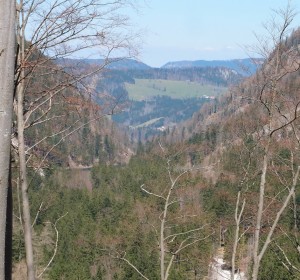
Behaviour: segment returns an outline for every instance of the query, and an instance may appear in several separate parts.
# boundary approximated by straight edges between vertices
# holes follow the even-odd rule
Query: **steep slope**
[[[111,121],[110,115],[118,111],[117,107],[121,105],[121,101],[116,104],[114,97],[102,91],[95,90],[97,83],[103,74],[103,70],[96,74],[92,74],[95,68],[87,64],[79,68],[74,67],[74,62],[69,60],[56,64],[47,60],[42,67],[38,67],[31,73],[32,77],[26,88],[26,95],[25,112],[28,116],[28,126],[25,131],[27,151],[33,167],[53,165],[68,166],[70,159],[77,164],[87,166],[99,161],[99,156],[103,161],[112,162],[127,162],[132,152],[126,132]],[[75,85],[72,81],[72,75],[82,77]],[[17,145],[14,137],[13,144]],[[94,103],[97,98],[98,104]]]
[[[256,261],[261,279],[281,279],[285,273],[285,265],[292,260],[295,267],[299,267],[299,253],[292,240],[299,240],[299,223],[298,210],[300,193],[295,188],[299,181],[300,152],[300,79],[298,46],[299,38],[299,31],[295,31],[289,38],[274,47],[259,71],[238,86],[233,88],[225,95],[202,107],[198,113],[194,114],[193,119],[176,128],[166,136],[167,141],[180,141],[187,138],[187,146],[190,151],[190,165],[200,169],[202,174],[211,183],[202,191],[205,209],[214,213],[224,231],[230,233],[225,236],[225,258],[229,266],[233,265],[231,260],[235,247],[239,256],[235,255],[235,261],[244,265],[250,274],[250,262],[253,255],[259,254],[260,261]],[[290,270],[292,279],[299,278],[298,269]],[[232,233],[239,229],[237,237]],[[240,213],[242,220],[237,220]],[[278,240],[273,242],[269,240]]]

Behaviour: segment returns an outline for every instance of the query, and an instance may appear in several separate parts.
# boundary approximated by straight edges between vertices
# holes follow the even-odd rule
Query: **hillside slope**
[[[300,78],[298,45],[299,29],[283,42],[275,46],[257,73],[231,89],[228,93],[201,108],[190,120],[175,128],[162,139],[172,142],[179,142],[183,139],[187,139],[187,146],[190,151],[190,165],[201,170],[202,175],[210,182],[202,192],[206,210],[214,212],[218,218],[224,230],[229,232],[225,237],[225,259],[229,266],[233,266],[231,260],[234,253],[239,252],[234,257],[249,273],[253,254],[259,254],[259,259],[255,262],[259,279],[284,279],[286,274],[285,265],[292,260],[295,268],[300,266],[299,259],[299,253],[294,243],[299,237],[299,203],[300,193],[297,187],[299,183],[300,153]],[[285,279],[296,279],[299,277],[298,269],[290,270],[291,275]]]

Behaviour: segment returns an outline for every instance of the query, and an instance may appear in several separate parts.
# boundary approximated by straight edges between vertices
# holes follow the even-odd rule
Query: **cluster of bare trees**
[[[163,147],[161,143],[157,142],[160,148],[166,176],[166,184],[158,188],[154,186],[147,186],[144,184],[140,186],[141,190],[148,195],[157,199],[162,206],[162,210],[156,220],[155,224],[149,223],[156,237],[160,263],[159,267],[160,277],[161,280],[168,280],[175,263],[180,263],[180,255],[199,243],[207,240],[214,235],[214,230],[210,229],[210,224],[202,222],[199,213],[189,211],[183,206],[189,202],[181,193],[184,189],[181,184],[184,177],[195,171],[191,168],[182,170],[176,163],[176,157],[180,156],[183,152],[182,148],[176,153],[170,155],[167,148]],[[118,254],[117,258],[125,262],[131,267],[144,279],[150,279],[139,270],[138,264],[134,264],[127,259],[126,254]],[[187,227],[182,229],[178,226],[181,224],[187,224]],[[174,211],[173,207],[179,207],[181,211]]]
[[[10,146],[13,128],[14,147],[16,151],[18,168],[18,180],[21,191],[21,210],[18,215],[23,227],[25,242],[27,270],[28,279],[36,279],[36,272],[32,241],[32,224],[30,214],[30,205],[28,194],[30,183],[28,179],[28,165],[34,156],[34,148],[54,136],[59,137],[54,146],[59,144],[65,138],[82,127],[82,123],[77,124],[76,120],[70,126],[57,125],[60,121],[65,120],[65,116],[56,114],[54,109],[70,92],[83,100],[92,100],[95,96],[99,97],[102,93],[98,93],[93,82],[109,63],[117,59],[137,56],[137,33],[133,33],[129,25],[129,18],[123,13],[129,8],[134,8],[133,3],[126,0],[104,1],[95,0],[71,1],[62,0],[48,1],[33,0],[27,1],[0,1],[0,67],[1,71],[0,86],[1,90],[0,109],[0,171],[0,204],[1,208],[0,247],[0,279],[4,279],[5,240],[4,239],[6,230],[5,221],[7,193],[9,181]],[[51,121],[55,124],[49,135],[43,135],[33,143],[26,145],[26,130],[33,129],[38,130],[40,126]],[[94,115],[88,122],[97,120],[105,114],[113,113],[117,105],[117,101],[111,98],[105,103],[106,108],[105,112],[93,107]],[[87,57],[92,55],[102,61],[98,66],[80,67],[71,59]],[[40,168],[53,146],[51,146],[46,154],[35,166]],[[12,128],[12,121],[13,111],[15,115],[15,123]]]
[[[274,242],[275,233],[279,227],[279,223],[285,213],[292,207],[294,212],[295,227],[297,218],[295,198],[296,188],[299,183],[300,160],[299,155],[299,132],[300,98],[297,78],[294,74],[300,69],[300,53],[297,44],[291,44],[289,40],[291,23],[296,15],[289,4],[286,9],[277,11],[275,19],[266,25],[267,35],[259,41],[259,54],[265,59],[263,64],[252,81],[249,92],[250,96],[242,96],[257,108],[253,111],[258,116],[253,116],[253,124],[259,118],[259,123],[255,124],[243,135],[244,139],[251,139],[252,144],[243,148],[242,165],[244,170],[240,188],[237,197],[235,216],[236,229],[232,254],[232,280],[234,278],[237,248],[242,236],[249,232],[253,235],[252,261],[253,265],[250,279],[254,280],[258,279],[259,270],[264,256],[271,243]],[[252,203],[252,216],[253,224],[245,221],[247,215],[244,210]],[[288,148],[288,154],[283,157],[278,153],[283,147]],[[257,186],[256,203],[249,195]],[[258,168],[252,168],[255,161]],[[285,143],[284,147],[279,143]],[[256,182],[254,178],[259,178]],[[290,82],[291,86],[287,86]]]

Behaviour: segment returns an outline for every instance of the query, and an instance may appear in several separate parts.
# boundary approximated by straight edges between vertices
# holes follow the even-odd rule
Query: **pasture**
[[[204,96],[218,96],[225,92],[228,89],[225,87],[220,87],[213,85],[201,83],[186,81],[165,80],[157,79],[135,79],[135,84],[126,83],[125,86],[131,100],[139,101],[144,100],[151,99],[151,97],[160,95],[163,96],[168,96],[172,98],[178,99],[195,98],[200,98]]]

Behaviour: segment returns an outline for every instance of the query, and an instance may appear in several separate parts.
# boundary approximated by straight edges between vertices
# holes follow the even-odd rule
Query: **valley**
[[[0,1],[0,80],[0,280],[82,280],[293,280],[300,279],[300,139],[300,29],[291,25],[296,14],[289,4],[286,9],[278,10],[264,37],[258,37],[257,54],[250,58],[218,59],[217,52],[235,50],[232,44],[221,45],[228,22],[229,2],[220,11],[225,16],[220,29],[203,36],[210,24],[197,21],[196,35],[189,42],[180,31],[193,13],[187,2],[181,8],[180,15],[188,8],[189,14],[182,23],[179,16],[174,22],[158,21],[160,14],[165,19],[173,15],[170,6],[155,14],[160,30],[169,24],[168,30],[190,46],[180,47],[186,56],[177,56],[155,68],[138,59],[142,34],[133,32],[129,9],[135,8],[136,3],[124,1],[51,1],[15,1],[13,6]],[[209,20],[219,21],[218,7],[223,5],[219,2]],[[164,48],[170,56],[177,46],[165,43]],[[215,53],[214,59],[203,60],[199,53]],[[211,36],[219,45],[204,44]],[[244,26],[233,38],[239,38],[246,31]],[[12,26],[2,24],[8,15]],[[191,61],[193,51],[200,55]],[[1,8],[11,6],[10,13]],[[174,9],[179,3],[171,2]],[[4,29],[10,36],[3,36]]]
[[[137,141],[145,141],[160,134],[166,130],[171,129],[179,123],[189,119],[201,108],[203,104],[210,102],[214,103],[216,98],[220,96],[227,91],[229,87],[237,84],[243,77],[234,70],[222,66],[218,67],[208,67],[175,69],[155,68],[147,67],[143,64],[137,64],[136,62],[125,60],[123,65],[121,61],[118,62],[118,69],[116,65],[106,73],[104,81],[96,86],[98,91],[106,91],[113,96],[120,103],[121,111],[113,115],[112,119],[119,124],[134,129],[131,133],[131,138]]]
[[[101,80],[92,79],[96,91],[92,102],[101,108],[108,101],[118,100],[117,106],[121,110],[108,117],[87,100],[80,106],[81,102],[71,91],[67,97],[69,117],[64,124],[72,126],[75,119],[80,125],[63,141],[50,138],[38,149],[34,148],[35,158],[54,143],[55,149],[46,154],[43,177],[30,169],[30,197],[32,214],[36,212],[33,243],[35,250],[34,254],[41,256],[36,265],[41,268],[52,253],[55,244],[55,260],[44,274],[45,279],[141,279],[159,279],[159,273],[169,267],[167,279],[180,279],[250,279],[249,256],[252,249],[254,220],[252,213],[259,193],[253,188],[259,180],[260,164],[265,143],[263,132],[270,133],[263,107],[245,100],[243,92],[251,93],[254,76],[230,78],[226,73],[236,74],[229,69],[219,68],[208,68],[183,70],[135,69],[123,69],[109,69]],[[288,168],[289,162],[298,163],[298,155],[292,147],[297,147],[297,142],[292,142],[292,130],[282,132],[294,116],[288,111],[284,111],[285,124],[280,129],[275,129],[277,136],[268,146],[275,158],[271,168],[276,164],[275,176],[270,174],[275,185],[280,191],[282,182],[278,173]],[[22,239],[22,229],[15,219],[16,224],[13,241],[15,270],[14,278],[22,269],[21,260],[25,257]],[[273,251],[268,251],[260,272],[267,279],[271,274],[270,265],[276,265],[272,276],[283,273],[280,262],[268,263]],[[280,205],[267,198],[271,217],[280,210]],[[27,146],[33,145],[37,130],[28,130]],[[60,233],[58,240],[52,229],[44,225],[48,223],[55,225],[54,230]],[[289,105],[300,96],[296,93],[292,93]],[[292,221],[287,217],[282,226],[288,228]],[[275,117],[271,121],[273,127],[281,126]],[[45,134],[53,128],[50,123],[44,126]],[[286,243],[285,237],[275,232],[278,239]],[[284,204],[286,197],[275,193]],[[269,227],[270,221],[263,220],[264,227]],[[58,111],[64,112],[64,107],[57,107]],[[14,191],[14,199],[18,198],[18,193]],[[294,183],[298,173],[293,173]],[[103,98],[98,92],[106,92]],[[231,98],[236,94],[243,98]],[[295,84],[298,79],[288,80]],[[274,195],[271,188],[267,194]],[[240,196],[245,200],[241,205]],[[294,129],[299,129],[296,121]],[[40,241],[46,235],[48,239]],[[92,115],[95,120],[89,121]],[[293,159],[289,154],[292,150]]]
[[[238,87],[250,92],[252,86],[251,77],[242,79],[238,76],[233,84],[223,76],[216,78],[217,73],[225,73],[218,68],[191,69],[182,76],[172,70],[145,69],[143,73],[133,69],[114,69],[105,73],[105,79],[94,83],[98,92],[103,91],[120,101],[121,112],[90,122],[87,116],[93,114],[94,107],[76,105],[76,114],[71,117],[70,122],[78,113],[80,125],[67,141],[61,142],[45,160],[50,168],[42,177],[30,172],[31,183],[30,198],[32,205],[32,213],[36,213],[34,246],[37,254],[43,255],[36,266],[40,267],[50,257],[53,245],[56,241],[55,261],[45,275],[46,279],[73,279],[77,276],[81,279],[138,279],[142,278],[159,279],[159,271],[165,271],[164,264],[154,270],[149,268],[158,266],[162,256],[171,269],[167,277],[171,279],[226,279],[232,275],[232,270],[238,270],[242,276],[235,274],[234,279],[249,279],[244,275],[249,275],[249,250],[252,250],[254,220],[252,214],[258,192],[253,189],[249,196],[247,190],[257,182],[264,142],[254,135],[261,134],[267,126],[263,119],[264,111],[253,103],[245,102],[243,98],[231,98]],[[24,256],[21,227],[17,226],[14,235],[14,259],[20,271],[20,261]],[[290,159],[287,147],[274,139],[269,149],[283,160]],[[56,240],[51,229],[43,225],[49,221],[56,221],[60,238]],[[272,180],[280,190],[281,180],[275,174]],[[50,239],[42,245],[39,240],[45,233]],[[275,213],[280,206],[268,201],[270,207]],[[265,269],[261,273],[270,275],[269,264],[264,262]],[[103,106],[102,95],[97,95],[94,101]],[[272,263],[278,266],[274,273],[282,273],[279,263]],[[257,123],[253,124],[248,115],[257,117]],[[72,97],[67,97],[72,101],[71,106],[80,102]],[[283,172],[282,162],[277,161],[277,168]],[[292,139],[279,133],[277,138]],[[285,117],[290,119],[294,116],[286,111]],[[240,194],[244,197],[244,205],[239,200]],[[44,253],[39,252],[39,246],[43,246]],[[276,126],[281,125],[273,119],[272,123]],[[36,137],[34,132],[29,130],[31,137]],[[194,80],[185,80],[192,75]],[[298,98],[296,92],[291,98]],[[254,174],[249,178],[247,172]],[[239,229],[238,235],[233,234]],[[238,220],[243,216],[244,221]]]

